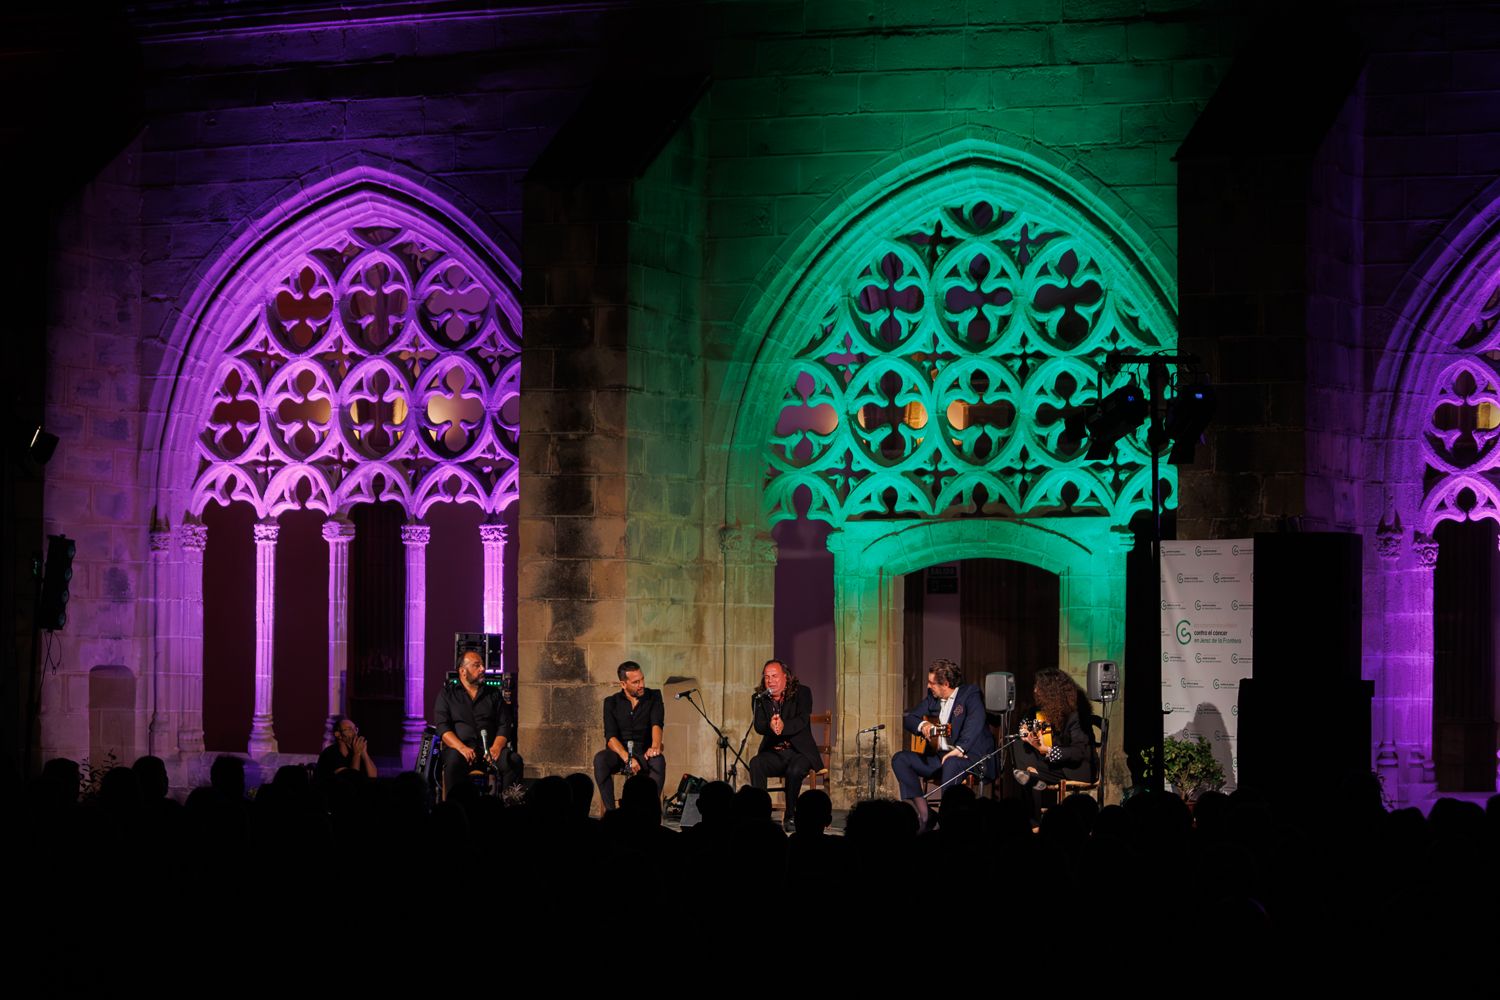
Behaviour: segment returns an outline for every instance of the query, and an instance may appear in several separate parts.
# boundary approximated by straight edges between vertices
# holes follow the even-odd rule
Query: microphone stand
[[[717,738],[717,747],[719,755],[718,779],[722,781],[729,780],[732,785],[737,776],[737,766],[729,765],[728,758],[731,753],[737,758],[738,763],[745,763],[741,754],[745,742],[748,738],[748,727],[739,751],[733,750],[729,738],[721,728],[713,722],[703,709],[692,697],[693,692],[687,695],[686,699],[715,733]],[[726,775],[735,776],[726,779]]]
[[[1020,739],[1019,735],[1008,735],[994,750],[970,764],[967,768],[941,784],[925,793],[923,797],[929,799],[935,794],[939,794],[950,785],[960,781],[977,768],[983,765],[990,760],[1000,755],[1012,745]]]

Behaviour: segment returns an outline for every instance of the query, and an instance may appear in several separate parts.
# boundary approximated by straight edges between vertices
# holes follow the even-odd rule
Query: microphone
[[[695,688],[684,692],[680,692],[674,695],[674,700],[680,700],[689,696],[697,692],[699,690]]]
[[[857,735],[861,735],[884,730],[886,728],[885,724],[880,724],[860,730]]]
[[[488,748],[489,743],[486,729],[480,728],[481,744],[481,753],[482,759],[486,762],[490,761]]]

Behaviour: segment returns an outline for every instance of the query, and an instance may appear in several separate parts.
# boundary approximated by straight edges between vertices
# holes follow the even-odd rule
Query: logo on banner
[[[1182,645],[1186,645],[1190,643],[1192,638],[1192,628],[1191,623],[1187,620],[1180,620],[1175,629],[1177,641]]]

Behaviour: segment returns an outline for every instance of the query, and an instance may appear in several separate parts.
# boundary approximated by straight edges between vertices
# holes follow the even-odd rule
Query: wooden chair
[[[804,782],[803,789],[823,788],[827,785],[830,773],[829,765],[833,749],[833,716],[831,712],[813,713],[809,718],[809,726],[814,729],[818,750],[824,761],[824,767],[809,772]],[[785,778],[772,778],[770,782],[780,782],[775,784],[768,783],[767,792],[773,795],[780,794],[782,798],[782,816],[787,813]]]
[[[1060,802],[1072,794],[1080,792],[1094,795],[1102,807],[1102,781],[1104,754],[1107,741],[1108,727],[1107,721],[1098,715],[1091,715],[1090,720],[1091,726],[1094,731],[1099,764],[1094,779],[1090,781],[1067,779],[1062,779],[1057,788],[1057,801]]]

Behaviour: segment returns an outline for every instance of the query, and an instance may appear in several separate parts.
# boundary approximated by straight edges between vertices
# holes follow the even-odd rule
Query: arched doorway
[[[926,672],[935,658],[948,658],[960,664],[967,681],[981,684],[991,672],[1007,672],[1015,677],[1017,707],[1026,706],[1037,671],[1059,667],[1057,637],[1060,606],[1060,578],[1037,566],[1019,561],[971,558],[915,570],[904,577],[903,629],[905,705],[915,704],[925,693]]]

